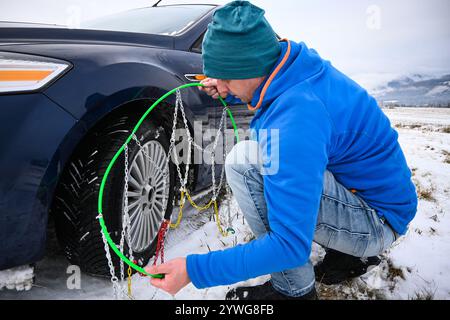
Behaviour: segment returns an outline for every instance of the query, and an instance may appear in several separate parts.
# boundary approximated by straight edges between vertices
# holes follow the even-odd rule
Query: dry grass
[[[411,124],[397,123],[396,125],[395,123],[395,128],[410,129],[421,129],[423,126],[420,124]]]
[[[437,214],[429,218],[432,220],[436,222],[440,222],[439,218],[438,218]]]
[[[429,288],[425,288],[415,293],[413,297],[410,297],[410,300],[434,300],[436,290],[433,290]]]
[[[407,123],[403,123],[399,122],[401,123],[396,123],[395,122],[394,127],[398,129],[406,129],[419,130],[423,132],[435,132],[446,133],[450,133],[450,126],[446,125],[435,125],[431,124]]]
[[[387,260],[388,272],[388,279],[392,281],[397,277],[401,278],[401,279],[405,280],[405,276],[403,270],[399,268],[395,267],[390,259]]]
[[[446,150],[442,150],[442,154],[445,156],[444,161],[444,163],[450,164],[450,152]]]
[[[328,286],[323,284],[318,283],[317,286],[318,295],[320,300],[385,300],[388,298],[383,294],[382,290],[367,287],[367,285],[360,281],[354,280],[356,281],[350,281],[343,284],[337,285],[332,285]]]
[[[419,199],[422,199],[430,201],[435,201],[435,198],[433,196],[433,189],[420,189],[419,187],[418,191],[418,195]]]
[[[416,179],[413,179],[413,181],[416,187],[417,194],[419,199],[436,202],[436,200],[433,195],[434,191],[435,191],[435,187],[431,185],[430,187],[426,188],[421,185]]]
[[[437,230],[435,228],[431,227],[430,227],[429,231],[430,235],[436,235]]]
[[[319,299],[324,300],[335,300],[345,298],[343,297],[342,296],[342,292],[335,287],[337,286],[327,286],[319,284],[317,289],[318,291]]]

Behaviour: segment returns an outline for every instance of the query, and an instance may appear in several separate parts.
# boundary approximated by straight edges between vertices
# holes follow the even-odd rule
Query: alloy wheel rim
[[[129,168],[128,181],[128,211],[130,218],[130,227],[131,247],[134,252],[139,253],[148,249],[156,236],[166,211],[168,202],[170,181],[169,178],[169,165],[167,162],[167,156],[163,146],[157,141],[153,140],[144,144],[139,150],[135,156]],[[152,161],[147,158],[146,154],[150,157]]]

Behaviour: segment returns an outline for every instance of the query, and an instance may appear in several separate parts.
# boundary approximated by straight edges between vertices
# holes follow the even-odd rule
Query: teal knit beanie
[[[214,13],[212,22],[208,25],[208,29],[204,37],[202,47],[203,71],[205,75],[212,78],[228,80],[235,79],[246,79],[260,77],[268,75],[278,59],[281,52],[281,47],[275,33],[268,22],[264,17],[265,11],[247,1],[233,1],[219,9]]]

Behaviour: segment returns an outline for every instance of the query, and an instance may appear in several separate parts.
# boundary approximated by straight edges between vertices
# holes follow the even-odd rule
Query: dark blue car
[[[202,73],[201,48],[202,39],[216,6],[208,5],[177,5],[137,9],[93,21],[77,29],[47,25],[4,22],[0,26],[0,270],[38,261],[44,256],[49,214],[54,219],[57,238],[68,259],[87,273],[101,275],[109,273],[97,217],[97,200],[100,183],[106,168],[112,157],[128,136],[141,116],[156,99],[175,87],[198,80],[196,76]],[[169,218],[176,198],[177,181],[173,164],[163,162],[167,155],[172,128],[175,97],[171,96],[166,102],[154,110],[136,134],[144,149],[130,142],[128,202],[130,215],[134,215],[131,228],[132,247],[139,265],[145,265],[154,253],[157,231],[163,217]],[[118,243],[122,226],[124,194],[124,157],[120,157],[106,184],[103,211],[112,238]],[[201,121],[203,129],[218,127],[222,110],[217,102],[195,88],[183,90],[183,98],[189,125],[193,132],[195,121]],[[202,164],[191,166],[189,188],[194,195],[211,187],[211,165]],[[171,172],[167,177],[170,188],[162,188],[163,176],[156,174],[157,169]],[[236,114],[239,123],[239,116],[248,116],[242,107]],[[153,158],[152,162],[146,161],[143,149]]]

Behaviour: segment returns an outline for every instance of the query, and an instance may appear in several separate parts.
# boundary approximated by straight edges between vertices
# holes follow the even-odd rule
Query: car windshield
[[[135,9],[84,22],[79,26],[83,29],[115,31],[168,35],[177,35],[187,29],[201,17],[215,7],[210,5],[178,5],[176,6],[166,6]]]

